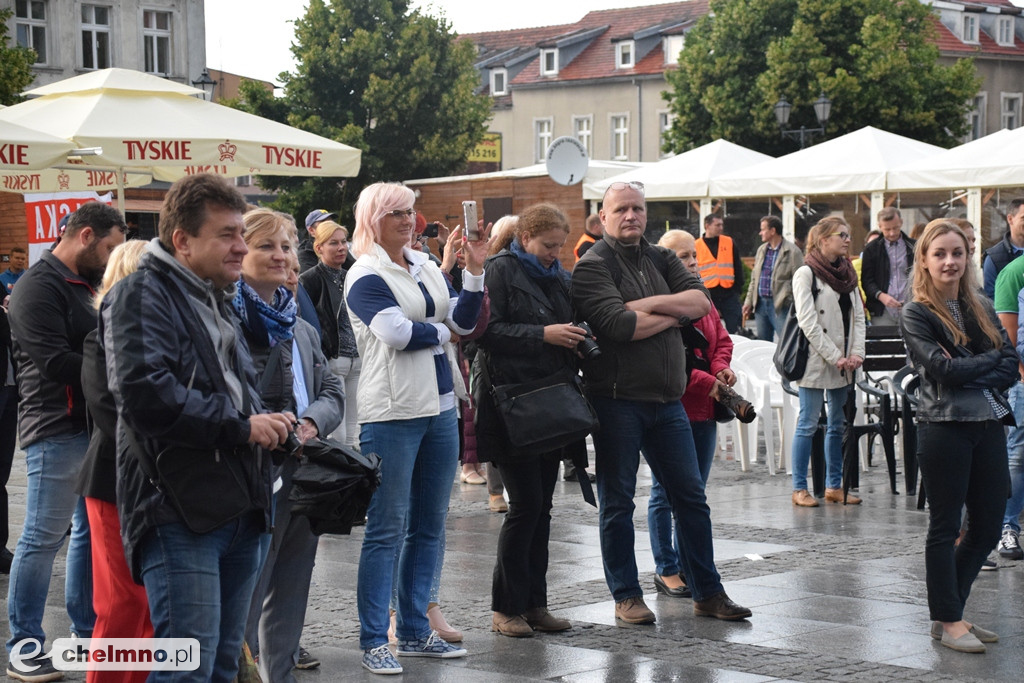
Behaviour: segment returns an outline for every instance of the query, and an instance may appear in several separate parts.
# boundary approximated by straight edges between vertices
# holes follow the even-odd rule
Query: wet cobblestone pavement
[[[869,472],[861,473],[861,506],[825,504],[818,508],[794,508],[790,502],[790,478],[782,473],[770,477],[762,458],[744,473],[730,454],[715,460],[708,486],[717,564],[730,597],[754,611],[748,622],[724,622],[692,616],[692,601],[655,594],[646,516],[650,476],[642,465],[636,499],[636,556],[648,606],[657,614],[657,623],[646,627],[616,624],[601,565],[596,510],[583,502],[577,483],[559,482],[555,492],[548,578],[550,611],[573,622],[572,631],[523,639],[506,638],[490,632],[490,587],[497,536],[503,516],[488,511],[486,487],[453,484],[440,602],[447,620],[465,633],[466,658],[450,660],[403,660],[404,680],[486,682],[546,681],[585,682],[665,681],[754,683],[760,681],[1021,681],[1024,662],[1024,563],[997,559],[999,571],[981,573],[974,586],[965,617],[1001,635],[984,655],[960,654],[942,647],[930,637],[922,558],[928,513],[915,509],[916,496],[892,495],[880,455]],[[319,670],[295,672],[299,683],[378,679],[360,668],[355,592],[361,528],[350,537],[322,537],[302,644],[323,661]],[[63,609],[63,550],[56,566],[44,625],[50,638],[68,633],[68,621]],[[19,452],[10,483],[12,538],[18,535],[24,512],[24,459]],[[6,618],[7,576],[0,576],[0,593]],[[70,674],[68,680],[84,680],[84,674]]]

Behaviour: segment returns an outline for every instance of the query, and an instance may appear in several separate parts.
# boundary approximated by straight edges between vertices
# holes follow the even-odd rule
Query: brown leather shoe
[[[523,616],[528,625],[537,631],[548,632],[556,632],[568,630],[572,628],[572,623],[568,620],[554,617],[546,608],[535,608],[528,610]]]
[[[616,603],[615,608],[615,617],[627,623],[636,624],[650,624],[655,622],[656,618],[654,614],[646,605],[642,597],[633,597]]]
[[[508,511],[508,506],[503,495],[495,494],[490,494],[488,506],[490,511],[497,513],[504,513]]]
[[[815,507],[819,506],[818,501],[805,489],[792,492],[792,501],[793,505],[801,507]]]
[[[494,612],[492,618],[492,626],[491,630],[510,637],[532,637],[534,634],[533,629],[521,615],[508,615],[498,612]]]
[[[722,620],[733,621],[749,618],[752,614],[751,610],[734,603],[724,591],[701,601],[694,601],[694,615],[713,617]]]
[[[840,503],[844,503],[843,492],[841,488],[826,488],[824,497],[826,502]],[[846,497],[845,503],[849,505],[855,505],[860,504],[862,500],[848,493]]]

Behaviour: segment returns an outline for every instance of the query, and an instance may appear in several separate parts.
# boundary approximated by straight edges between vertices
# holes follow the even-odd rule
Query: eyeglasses
[[[620,182],[615,182],[609,185],[608,190],[613,191],[619,191],[628,189],[632,189],[644,193],[645,187],[643,183],[638,181]]]
[[[834,236],[838,236],[841,240],[845,241],[850,239],[850,234],[845,232],[841,232],[837,233],[831,233],[830,237]]]
[[[383,215],[390,216],[395,218],[408,217],[414,217],[417,211],[413,208],[408,209],[397,209],[388,211]]]

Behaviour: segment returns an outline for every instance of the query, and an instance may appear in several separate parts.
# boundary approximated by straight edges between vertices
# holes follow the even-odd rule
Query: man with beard
[[[9,657],[8,676],[19,680],[46,681],[63,677],[43,656],[45,636],[42,621],[54,559],[71,524],[66,576],[65,597],[72,632],[82,638],[90,638],[95,618],[93,611],[89,530],[84,502],[75,492],[75,481],[88,445],[85,405],[81,384],[83,338],[98,325],[91,303],[111,251],[125,240],[126,223],[119,212],[106,205],[91,201],[72,214],[62,239],[23,276],[11,296],[9,315],[20,396],[18,427],[21,447],[26,453],[27,477],[25,521],[11,570],[8,600],[10,638],[6,644]]]

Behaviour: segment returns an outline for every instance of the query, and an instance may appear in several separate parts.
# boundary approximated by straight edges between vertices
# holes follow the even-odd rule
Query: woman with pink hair
[[[389,603],[392,594],[394,558],[399,556],[397,618],[398,655],[441,658],[462,657],[467,650],[445,642],[431,629],[426,612],[458,456],[459,441],[455,401],[466,394],[451,343],[475,328],[483,298],[483,267],[488,242],[461,239],[466,261],[462,292],[458,295],[427,255],[408,247],[416,216],[413,191],[400,184],[376,183],[363,190],[356,205],[353,253],[359,258],[346,277],[345,296],[363,367],[358,390],[358,418],[362,452],[376,452],[381,458],[381,484],[371,500],[359,565],[357,595],[363,667],[374,673],[400,673],[403,669],[388,647]]]

